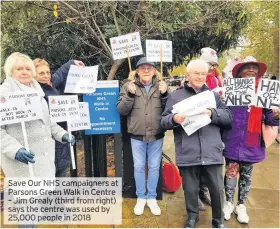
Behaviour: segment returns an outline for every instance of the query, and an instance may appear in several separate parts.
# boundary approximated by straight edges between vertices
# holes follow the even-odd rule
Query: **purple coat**
[[[245,145],[247,130],[247,124],[249,116],[248,107],[235,106],[237,107],[228,107],[231,109],[233,118],[232,129],[226,130],[223,133],[223,140],[225,145],[224,156],[225,158],[234,160],[239,161],[255,163],[263,161],[265,157],[265,146],[262,135],[260,141],[260,147],[249,147]],[[279,126],[279,120],[273,118],[272,110],[263,108],[263,122],[268,125],[275,126]]]

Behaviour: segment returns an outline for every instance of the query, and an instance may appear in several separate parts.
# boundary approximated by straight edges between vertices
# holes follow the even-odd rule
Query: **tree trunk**
[[[113,80],[115,77],[117,71],[119,67],[125,60],[126,59],[122,59],[120,60],[115,60],[112,66],[108,76],[107,80]]]
[[[280,30],[278,29],[277,29],[274,34],[274,43],[273,41],[274,45],[274,73],[278,80],[279,80],[280,75],[278,74],[280,74],[280,70],[279,55],[280,50],[279,45],[279,36]]]

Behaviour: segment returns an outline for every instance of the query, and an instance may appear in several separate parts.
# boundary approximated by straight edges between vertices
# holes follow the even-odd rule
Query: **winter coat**
[[[172,113],[173,105],[185,99],[195,95],[196,91],[185,83],[183,88],[174,91],[169,95],[165,109],[162,115],[161,123],[164,129],[169,130],[173,128],[176,157],[176,162],[177,166],[189,166],[202,165],[223,164],[223,157],[222,152],[224,147],[221,139],[220,128],[230,128],[232,120],[231,112],[222,101],[217,93],[213,92],[215,96],[217,108],[211,108],[212,114],[211,123],[201,128],[189,136],[186,133],[180,125],[174,122],[173,117],[175,114]],[[203,85],[199,93],[210,89],[205,85]]]
[[[127,124],[128,132],[131,136],[133,138],[144,141],[153,141],[164,137],[164,131],[160,123],[161,115],[164,109],[165,105],[168,95],[168,90],[165,94],[161,94],[158,87],[159,80],[155,76],[152,81],[152,85],[150,89],[149,94],[146,93],[146,88],[140,83],[138,75],[135,79],[136,91],[135,95],[131,94],[128,90],[128,85],[130,81],[126,82],[123,86],[121,90],[119,98],[117,104],[117,108],[121,116],[127,116]]]
[[[52,86],[51,86],[47,84],[39,83],[41,86],[45,94],[45,98],[48,104],[48,97],[51,96],[60,96],[60,92],[56,89],[60,87],[64,89],[66,82],[68,73],[71,65],[75,65],[74,60],[71,60],[67,62],[67,63],[63,65],[51,76],[51,80]],[[71,162],[69,145],[67,144],[60,143],[59,141],[55,141],[55,161],[56,171],[62,171],[68,168],[69,167]],[[56,123],[62,127],[62,128],[66,130],[67,128],[67,123],[65,122]]]
[[[235,106],[230,107],[233,116],[233,120],[232,129],[225,130],[223,133],[223,140],[225,144],[224,156],[226,158],[238,161],[249,162],[254,163],[263,161],[265,157],[265,146],[262,135],[260,141],[260,147],[250,147],[246,146],[245,141],[246,143],[247,125],[249,116],[248,107]],[[268,109],[263,109],[263,121],[266,125],[277,126],[279,125],[279,120],[274,119],[273,116],[272,110]]]
[[[33,168],[35,177],[42,177],[55,178],[55,166],[54,162],[55,158],[55,143],[52,136],[58,141],[62,141],[62,135],[68,133],[55,123],[51,123],[50,119],[48,106],[44,98],[44,93],[37,81],[32,79],[30,88],[20,83],[11,77],[7,77],[3,84],[0,87],[0,95],[4,95],[9,92],[24,91],[38,91],[41,97],[43,118],[42,119],[25,122],[26,130],[30,150],[35,154]],[[15,160],[15,155],[20,148],[25,147],[21,124],[22,123],[14,123],[16,124],[5,125],[1,126],[1,141],[0,148],[2,156],[1,165],[7,177],[29,177],[29,168],[27,164]]]

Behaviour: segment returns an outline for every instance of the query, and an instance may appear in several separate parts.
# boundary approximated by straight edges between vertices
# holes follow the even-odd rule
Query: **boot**
[[[202,185],[200,185],[199,193],[199,197],[203,203],[204,202],[206,204],[211,206],[211,198],[207,187]]]

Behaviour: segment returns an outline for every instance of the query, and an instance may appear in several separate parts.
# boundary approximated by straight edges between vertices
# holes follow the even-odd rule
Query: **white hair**
[[[191,60],[186,67],[186,69],[187,73],[191,72],[194,67],[199,67],[203,69],[204,70],[206,71],[204,72],[208,72],[209,68],[209,67],[208,63],[203,60],[199,59],[195,59],[197,60]]]
[[[11,76],[11,73],[13,68],[17,62],[22,61],[29,66],[32,72],[32,76],[35,77],[36,73],[34,64],[31,58],[28,56],[24,54],[18,52],[14,52],[5,60],[4,69],[4,70],[6,77],[9,76]]]

